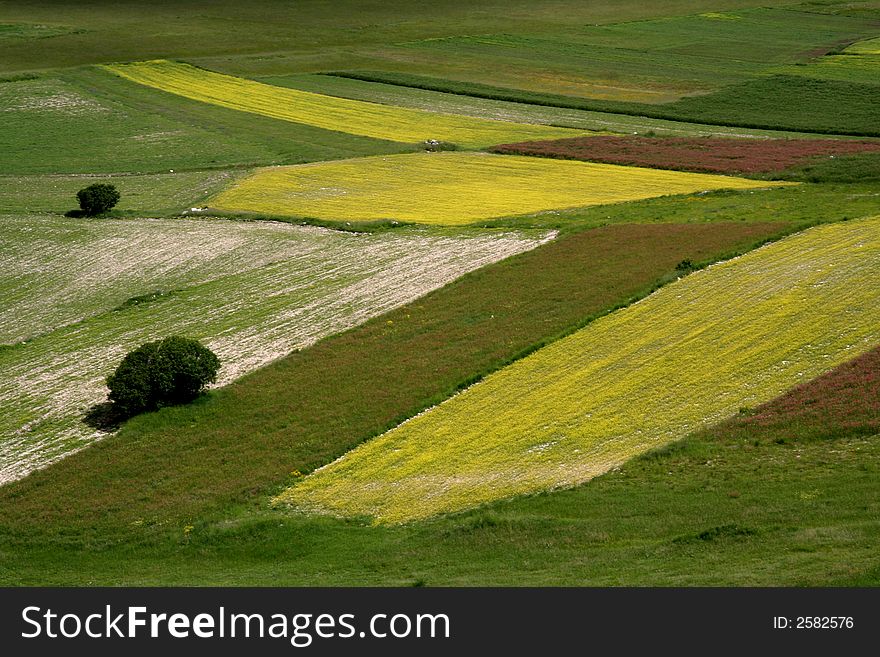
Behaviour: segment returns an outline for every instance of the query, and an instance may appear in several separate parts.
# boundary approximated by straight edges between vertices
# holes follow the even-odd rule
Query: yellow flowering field
[[[343,515],[368,515],[383,523],[405,522],[513,496],[580,484],[643,452],[773,398],[880,343],[880,217],[812,228],[737,258],[691,274],[627,308],[611,314],[493,374],[458,395],[366,443],[300,481],[275,499],[303,509]]]
[[[135,82],[192,99],[233,109],[347,133],[407,143],[421,142],[430,139],[454,143],[467,149],[508,142],[569,137],[587,132],[549,126],[524,124],[383,105],[276,86],[214,72],[177,62],[155,60],[126,64],[107,65],[106,69]]]
[[[464,224],[488,218],[558,209],[620,202],[670,194],[684,194],[721,188],[750,189],[791,183],[774,183],[724,176],[520,156],[479,153],[442,152],[376,156],[347,160],[261,169],[214,197],[209,203],[214,208],[231,211],[250,211],[279,215],[305,216],[335,220],[371,220],[386,219],[446,225]]]

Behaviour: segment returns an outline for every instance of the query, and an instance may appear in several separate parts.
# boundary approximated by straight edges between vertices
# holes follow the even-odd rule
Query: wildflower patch
[[[209,202],[212,207],[227,211],[248,211],[276,215],[306,216],[332,220],[387,220],[448,225],[465,224],[484,219],[558,209],[599,205],[673,194],[684,194],[719,189],[752,189],[776,186],[781,184],[730,177],[518,156],[505,156],[477,153],[444,152],[380,156],[331,162],[262,169],[217,195]]]
[[[880,217],[813,228],[737,258],[691,274],[634,305],[614,313],[492,375],[458,395],[356,449],[300,481],[276,499],[302,509],[341,515],[368,515],[383,523],[399,523],[464,509],[502,498],[580,484],[636,455],[735,414],[741,408],[758,406],[880,344]]]

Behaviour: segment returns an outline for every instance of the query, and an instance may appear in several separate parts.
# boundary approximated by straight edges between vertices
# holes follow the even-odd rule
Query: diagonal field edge
[[[634,456],[734,413],[741,407],[758,405],[874,346],[880,338],[880,217],[817,227],[694,274],[621,311],[612,314],[494,374],[454,398],[363,445],[290,488],[277,499],[304,508],[346,515],[370,515],[380,522],[403,522],[463,509],[504,497],[579,484]]]

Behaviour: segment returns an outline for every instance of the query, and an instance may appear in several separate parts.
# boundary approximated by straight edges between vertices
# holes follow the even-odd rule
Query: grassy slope
[[[114,210],[114,214],[131,214],[141,217],[177,214],[194,206],[203,206],[206,199],[219,192],[239,177],[248,173],[248,169],[178,171],[153,174],[68,174],[0,175],[0,212],[7,214],[36,213],[63,213],[78,207],[76,192],[86,186],[99,181],[114,184],[121,193],[120,202]]]
[[[92,234],[78,228],[82,220],[32,216],[8,219],[17,230],[5,243],[12,251],[10,261],[0,267],[0,304],[10,311],[0,323],[0,341],[16,345],[0,353],[0,483],[11,480],[94,441],[94,429],[81,421],[87,409],[107,398],[103,379],[130,348],[169,335],[186,335],[203,341],[222,359],[219,382],[224,384],[284,355],[406,303],[482,265],[538,245],[540,236],[530,240],[514,234],[469,233],[469,237],[407,229],[379,235],[358,235],[266,222],[225,222],[214,220],[91,220]],[[126,303],[126,298],[149,296],[145,303]],[[32,239],[42,232],[52,233],[54,239]],[[100,253],[102,267],[94,268],[95,253]],[[213,256],[215,267],[198,268]]]
[[[238,584],[531,585],[564,584],[626,584],[877,585],[880,581],[876,544],[880,533],[880,501],[876,486],[880,457],[877,413],[880,406],[880,351],[876,351],[767,405],[643,457],[576,489],[506,501],[473,511],[407,526],[373,528],[356,522],[280,515],[255,505],[224,521],[198,520],[190,532],[179,522],[150,529],[151,517],[133,521],[131,532],[144,536],[139,542],[122,544],[80,536],[73,527],[32,543],[5,520],[0,580],[12,583]],[[30,506],[30,513],[59,514],[67,505],[62,497],[52,511],[47,490],[41,509]],[[107,524],[96,517],[93,530]],[[164,541],[154,534],[167,531]]]
[[[816,227],[677,281],[631,307],[615,312],[493,374],[456,396],[361,446],[289,488],[277,500],[298,509],[350,516],[371,515],[377,523],[394,524],[472,508],[495,500],[580,484],[642,453],[728,417],[743,406],[767,402],[793,386],[818,375],[880,343],[880,286],[873,285],[880,273],[880,216]]]
[[[761,128],[781,128],[829,133],[880,136],[880,84],[862,84],[839,81],[814,79],[797,76],[776,75],[724,89],[706,96],[687,98],[666,107],[672,115],[694,121],[717,122]]]
[[[318,520],[279,521],[277,515],[228,507],[229,521],[213,523],[207,518],[188,539],[180,526],[149,515],[124,528],[123,503],[104,498],[116,515],[103,521],[99,512],[66,528],[64,514],[84,490],[125,484],[108,476],[76,482],[77,465],[69,465],[66,493],[55,495],[47,476],[30,481],[27,496],[21,488],[2,490],[0,578],[13,582],[75,581],[282,582],[282,576],[324,584],[336,582],[480,582],[480,577],[506,583],[601,581],[630,581],[638,573],[664,582],[709,580],[712,571],[740,581],[771,581],[781,573],[787,582],[876,582],[880,571],[864,559],[864,537],[877,541],[865,519],[871,492],[858,468],[877,481],[870,443],[839,443],[832,460],[824,443],[810,453],[772,444],[753,452],[746,443],[722,472],[755,494],[748,519],[768,509],[767,539],[744,541],[737,531],[708,531],[707,540],[692,541],[714,522],[730,524],[736,498],[711,490],[717,470],[700,469],[708,453],[699,441],[681,452],[682,491],[670,483],[665,459],[643,478],[639,462],[626,466],[632,476],[604,497],[585,501],[575,492],[511,502],[491,511],[440,520],[437,524],[378,534],[357,525]],[[192,12],[187,2],[154,2],[146,9],[130,5],[24,2],[0,6],[0,21],[64,22],[67,35],[35,41],[9,39],[0,44],[0,69],[10,71],[159,56],[211,56],[201,61],[231,72],[255,75],[365,65],[348,48],[435,36],[505,30],[532,34],[557,30],[560,22],[599,22],[719,8],[718,2],[671,1],[648,6],[641,2],[557,3],[537,13],[533,2],[504,3],[503,10],[466,15],[473,3],[387,5],[401,21],[385,19],[381,2],[355,9],[317,2],[296,3],[235,3],[225,0]],[[827,186],[754,198],[733,193],[700,197],[698,211],[677,199],[661,199],[578,215],[567,227],[631,219],[656,222],[667,211],[674,222],[726,218],[738,221],[774,217],[799,221],[832,220],[876,209],[875,187]],[[835,495],[851,505],[817,503],[809,477],[836,483]],[[135,513],[150,499],[150,488],[174,488],[173,476],[157,468],[149,477]],[[131,469],[116,468],[115,477],[144,475],[136,457],[140,432],[123,446]],[[184,423],[211,415],[203,404],[176,417]],[[786,475],[771,483],[763,478],[773,457]],[[675,553],[675,532],[685,528],[691,549]],[[115,530],[134,539],[109,551]],[[803,454],[825,461],[821,471],[804,466]],[[212,452],[212,444],[203,442],[192,459]],[[180,497],[185,509],[205,500]],[[724,7],[774,3],[729,1]],[[852,566],[827,566],[837,555]],[[482,319],[463,315],[462,326]],[[787,504],[791,499],[810,502],[810,506]],[[631,491],[633,478],[641,482],[638,492]],[[292,19],[304,29],[287,30]]]
[[[474,273],[414,303],[279,361],[189,407],[171,409],[133,419],[118,435],[15,484],[0,489],[0,524],[6,537],[34,534],[41,541],[56,541],[72,531],[88,541],[128,532],[130,522],[155,518],[161,523],[184,524],[244,500],[263,507],[266,494],[287,483],[291,469],[309,470],[444,397],[479,374],[633,296],[645,293],[685,258],[698,261],[743,247],[787,229],[786,223],[673,226],[618,226],[574,235]]]
[[[792,221],[802,225],[856,218],[877,213],[878,193],[876,184],[864,183],[835,183],[831,184],[814,184],[763,190],[735,191],[723,190],[687,196],[669,196],[609,206],[602,206],[564,211],[556,211],[476,223],[475,226],[500,227],[531,227],[554,228],[567,231],[619,223],[682,223],[728,221],[746,222],[776,220]],[[822,175],[843,174],[839,169],[833,169]],[[851,179],[847,171],[846,180]]]
[[[379,57],[387,57],[381,69],[425,73],[458,80],[494,84],[528,90],[621,101],[665,103],[693,93],[700,93],[743,82],[763,74],[774,64],[802,62],[840,44],[846,44],[878,33],[879,24],[871,20],[840,16],[824,16],[798,11],[762,8],[719,15],[715,12],[668,19],[622,22],[611,25],[582,25],[554,34],[531,35],[481,34],[405,42],[376,52]]]

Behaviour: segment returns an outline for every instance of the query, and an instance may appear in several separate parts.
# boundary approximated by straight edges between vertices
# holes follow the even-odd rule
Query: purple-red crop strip
[[[880,151],[880,142],[821,139],[745,139],[700,137],[696,138],[625,136],[595,136],[504,144],[493,147],[491,151],[503,154],[512,154],[592,161],[615,164],[699,172],[724,173],[766,173],[779,171],[819,158]]]

